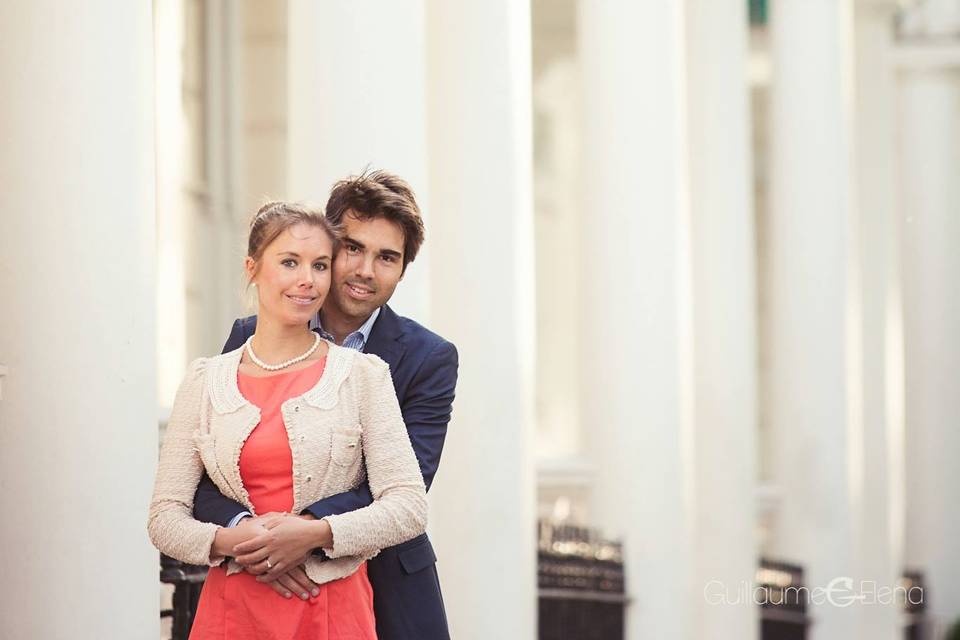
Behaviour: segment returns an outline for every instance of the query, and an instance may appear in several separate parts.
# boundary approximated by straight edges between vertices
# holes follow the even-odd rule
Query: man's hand
[[[242,519],[236,526],[230,528],[222,527],[217,530],[211,550],[211,556],[225,557],[233,555],[233,549],[236,545],[257,537],[267,532],[263,521],[250,517]]]
[[[274,581],[269,583],[272,588],[280,595],[286,598],[291,598],[293,594],[297,594],[301,599],[306,600],[311,596],[316,597],[320,593],[318,585],[312,582],[306,574],[303,566],[297,566],[286,573],[280,576]]]
[[[263,519],[263,524],[268,531],[237,545],[232,549],[236,561],[243,566],[251,573],[258,574],[257,580],[263,582],[273,582],[292,568],[300,566],[314,548],[329,546],[332,542],[332,531],[325,520],[314,520],[288,515],[281,515]]]

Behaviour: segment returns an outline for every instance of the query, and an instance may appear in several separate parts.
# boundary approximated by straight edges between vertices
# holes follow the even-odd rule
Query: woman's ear
[[[252,257],[248,256],[245,259],[244,266],[247,277],[248,283],[254,284],[254,278],[257,273],[257,263]]]

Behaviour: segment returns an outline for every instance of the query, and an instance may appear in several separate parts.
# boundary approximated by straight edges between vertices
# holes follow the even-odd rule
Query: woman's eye
[[[319,271],[324,271],[328,268],[326,263],[316,263],[315,265],[314,263],[314,268]]]
[[[295,267],[296,265],[296,261],[292,259],[285,259],[280,263],[284,266],[289,267]]]

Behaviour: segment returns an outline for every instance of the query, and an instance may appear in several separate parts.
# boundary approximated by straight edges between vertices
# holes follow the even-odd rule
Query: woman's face
[[[322,228],[304,223],[299,223],[286,229],[265,248],[258,263],[247,256],[246,269],[251,281],[257,287],[259,306],[258,317],[266,317],[285,325],[307,324],[318,312],[328,293],[331,279],[330,272],[333,248],[333,241]]]

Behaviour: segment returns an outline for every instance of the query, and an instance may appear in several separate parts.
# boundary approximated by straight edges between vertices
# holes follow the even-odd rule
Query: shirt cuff
[[[227,528],[231,528],[236,526],[243,518],[248,517],[253,517],[251,513],[247,511],[243,511],[232,518],[227,524]]]

